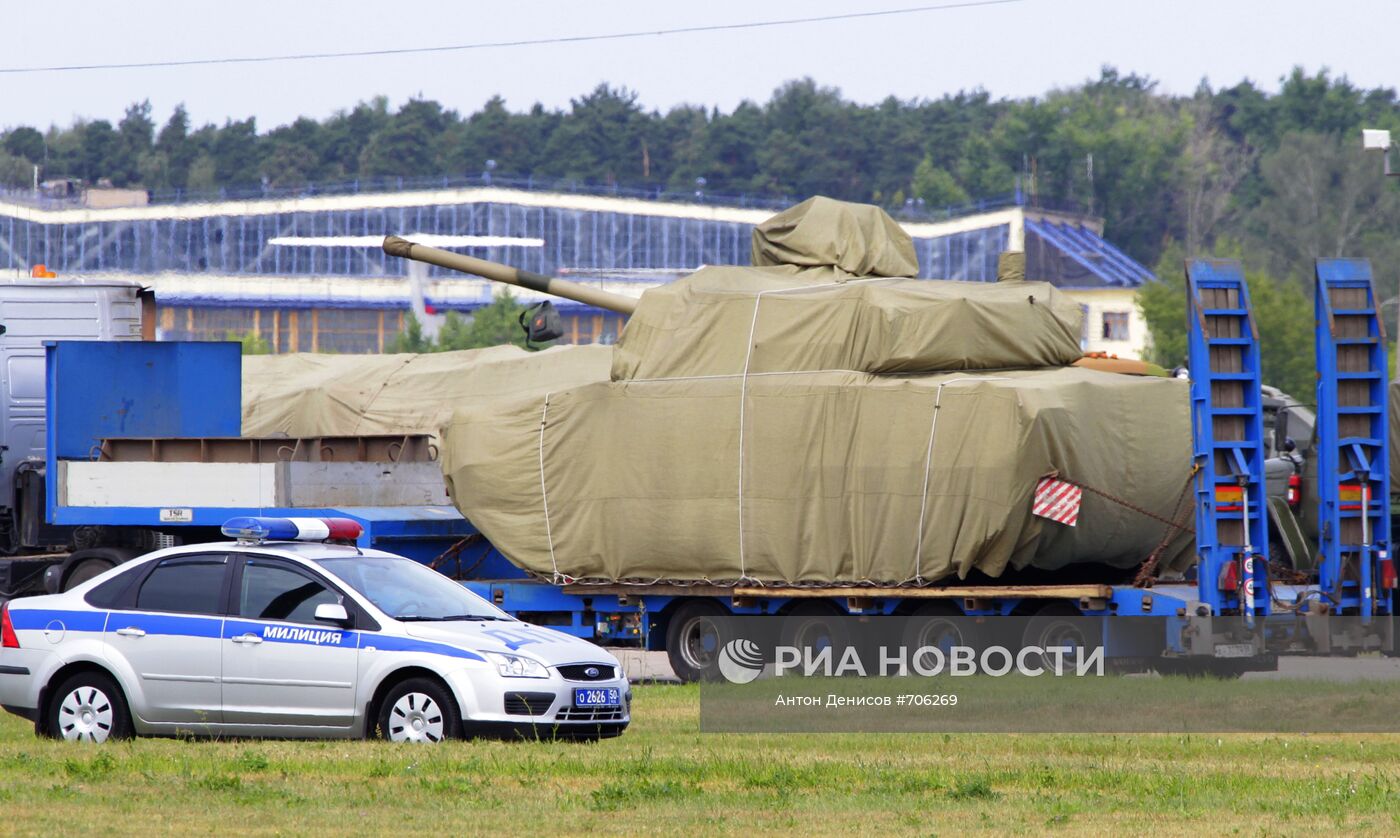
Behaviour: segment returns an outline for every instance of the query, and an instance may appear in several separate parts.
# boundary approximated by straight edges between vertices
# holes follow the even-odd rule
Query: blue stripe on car
[[[226,619],[222,636],[229,638],[251,633],[271,642],[334,648],[357,648],[359,633],[324,625],[299,625],[235,619]]]
[[[196,615],[174,615],[137,612],[111,612],[99,611],[79,611],[15,608],[9,613],[15,630],[42,630],[55,620],[63,623],[67,631],[103,632],[104,627],[113,631],[123,628],[140,628],[149,635],[226,638],[252,632],[267,641],[354,649],[358,645],[372,645],[383,651],[420,652],[476,661],[486,661],[481,655],[448,644],[387,635],[367,634],[362,641],[358,632],[311,626],[272,625],[239,619]],[[330,635],[341,635],[333,643]],[[273,629],[270,637],[266,629]]]
[[[108,625],[109,630],[114,631],[126,628],[140,628],[150,635],[185,636],[219,639],[223,617],[173,615],[133,612],[112,612]]]
[[[365,645],[374,645],[377,649],[387,651],[422,652],[484,662],[484,658],[478,654],[456,647],[440,643],[390,636],[368,635],[364,640]]]
[[[42,609],[28,609],[12,607],[9,613],[14,630],[42,630],[53,622],[58,621],[63,624],[66,631],[86,631],[99,632],[103,631],[107,615],[106,611],[77,611]]]

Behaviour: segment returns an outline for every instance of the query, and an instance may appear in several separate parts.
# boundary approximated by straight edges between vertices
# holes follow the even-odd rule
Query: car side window
[[[205,614],[221,614],[225,575],[228,565],[228,557],[223,555],[176,556],[161,561],[142,582],[136,598],[135,607],[139,610]]]
[[[129,602],[128,590],[132,586],[133,582],[145,572],[145,567],[135,566],[98,585],[88,592],[84,598],[88,604],[98,608],[119,608],[124,601]]]
[[[244,618],[317,624],[314,614],[316,607],[322,604],[342,602],[339,594],[306,575],[273,561],[251,558],[244,563],[238,601],[239,615]]]

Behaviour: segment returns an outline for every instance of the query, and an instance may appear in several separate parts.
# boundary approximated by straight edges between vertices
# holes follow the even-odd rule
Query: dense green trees
[[[409,315],[403,331],[386,347],[386,351],[397,353],[420,353],[483,348],[506,344],[535,348],[527,343],[519,318],[526,308],[507,291],[496,296],[491,304],[476,310],[467,318],[455,312],[447,313],[435,340],[425,335],[421,324],[415,316]]]
[[[1039,201],[1067,200],[1106,218],[1109,237],[1139,260],[1153,264],[1171,239],[1205,251],[1220,234],[1248,242],[1297,231],[1297,216],[1271,210],[1337,196],[1363,214],[1328,219],[1299,239],[1374,243],[1380,218],[1366,213],[1386,191],[1355,147],[1361,124],[1400,128],[1395,90],[1360,90],[1345,79],[1295,70],[1272,96],[1248,81],[1214,91],[1206,84],[1189,96],[1161,95],[1151,80],[1105,68],[1097,80],[1026,100],[997,100],[982,91],[921,100],[859,105],[808,78],[784,84],[763,104],[745,102],[729,113],[682,105],[663,113],[644,110],[633,91],[602,85],[572,101],[568,110],[514,112],[498,97],[466,118],[430,100],[411,100],[395,110],[380,96],[322,121],[303,118],[260,134],[252,118],[195,128],[181,107],[158,129],[148,103],[133,104],[115,126],[104,120],[81,121],[67,128],[16,126],[0,134],[0,181],[10,187],[26,187],[37,164],[44,179],[70,177],[163,191],[223,187],[290,187],[360,178],[474,176],[490,169],[496,176],[574,179],[592,184],[778,198],[824,194],[899,208],[921,199],[927,211],[970,200],[1008,195],[1018,186]],[[1317,180],[1293,183],[1302,159],[1315,161]],[[1349,167],[1319,155],[1345,149]],[[1343,172],[1356,175],[1342,185],[1328,185]]]
[[[1306,403],[1312,403],[1314,378],[1313,326],[1313,300],[1300,283],[1272,275],[1264,268],[1246,261],[1246,276],[1254,315],[1261,337],[1261,366],[1264,382],[1280,388]],[[1168,368],[1185,365],[1187,358],[1185,274],[1183,269],[1184,251],[1174,242],[1163,255],[1156,268],[1160,281],[1144,286],[1139,296],[1139,304],[1153,336],[1150,359]],[[1220,241],[1218,255],[1238,259],[1243,251],[1236,242]]]
[[[519,319],[527,306],[517,302],[508,290],[492,298],[492,303],[474,311],[469,319],[452,312],[447,314],[437,337],[435,349],[439,351],[473,349],[508,344],[524,347],[528,345]]]
[[[1312,257],[1341,254],[1372,257],[1384,298],[1395,298],[1400,286],[1400,184],[1383,182],[1378,160],[1361,152],[1358,131],[1363,125],[1400,131],[1400,109],[1394,89],[1360,90],[1346,79],[1294,70],[1273,94],[1248,81],[1216,89],[1204,84],[1187,96],[1164,95],[1146,78],[1105,68],[1098,79],[1025,100],[995,99],[984,90],[922,100],[857,104],[810,79],[788,82],[763,103],[744,102],[729,113],[686,104],[662,113],[643,109],[635,92],[602,84],[561,110],[512,111],[499,96],[465,117],[430,100],[414,99],[394,110],[379,96],[321,121],[306,118],[260,133],[252,118],[195,128],[181,106],[158,128],[147,102],[131,105],[116,126],[104,120],[81,121],[67,128],[16,126],[0,133],[0,186],[26,188],[39,165],[42,179],[71,177],[150,189],[283,188],[368,178],[468,176],[529,177],[677,192],[796,199],[816,194],[877,203],[895,210],[941,212],[946,206],[1022,191],[1029,201],[1052,205],[1065,200],[1104,218],[1107,238],[1169,279],[1180,272],[1180,254],[1234,253],[1245,257],[1259,283],[1295,302],[1309,293]],[[1167,317],[1154,324],[1157,360],[1177,364],[1181,322]]]

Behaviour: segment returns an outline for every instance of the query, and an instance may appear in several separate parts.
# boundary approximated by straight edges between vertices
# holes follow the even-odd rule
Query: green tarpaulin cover
[[[995,578],[1010,568],[1056,569],[1088,563],[1127,568],[1138,566],[1168,534],[1168,526],[1132,507],[1170,518],[1186,490],[1191,460],[1187,384],[1173,379],[1124,375],[1069,366],[1081,356],[1079,309],[1046,283],[970,283],[912,280],[918,264],[909,237],[878,208],[814,198],[755,228],[752,267],[714,267],[645,293],[615,347],[560,348],[532,354],[511,347],[423,356],[289,356],[247,359],[244,434],[438,433],[444,471],[454,502],[497,548],[522,568],[556,580],[924,584],[981,571]],[[1086,487],[1077,523],[1070,527],[1032,514],[1034,488],[1050,474]],[[1178,568],[1191,561],[1190,536],[1174,531],[1159,567]]]

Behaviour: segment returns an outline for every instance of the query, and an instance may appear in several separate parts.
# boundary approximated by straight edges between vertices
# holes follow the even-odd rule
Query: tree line
[[[24,188],[38,165],[42,179],[75,178],[160,192],[258,186],[277,189],[358,179],[494,175],[574,180],[585,184],[797,200],[815,194],[927,212],[1019,191],[1029,203],[1072,204],[1105,219],[1106,237],[1168,281],[1142,296],[1154,337],[1154,360],[1175,366],[1185,307],[1177,286],[1184,254],[1235,254],[1246,259],[1257,281],[1282,295],[1279,311],[1310,310],[1311,259],[1320,255],[1371,256],[1385,298],[1396,297],[1400,191],[1381,176],[1379,160],[1360,151],[1360,127],[1400,129],[1400,104],[1392,88],[1362,89],[1343,77],[1294,69],[1273,93],[1249,80],[1218,88],[1203,82],[1191,95],[1168,95],[1149,78],[1104,67],[1098,79],[1024,99],[997,98],[981,90],[925,99],[856,103],[810,79],[788,82],[762,103],[746,101],[729,111],[683,104],[663,112],[642,107],[635,92],[604,84],[572,101],[568,109],[511,110],[499,96],[465,117],[432,100],[412,99],[395,110],[380,96],[321,120],[305,117],[260,133],[253,118],[195,127],[180,106],[159,126],[146,102],[131,105],[117,124],[94,119],[63,127],[16,126],[0,133],[0,185]],[[1281,386],[1307,389],[1296,348],[1268,350],[1264,367]]]

